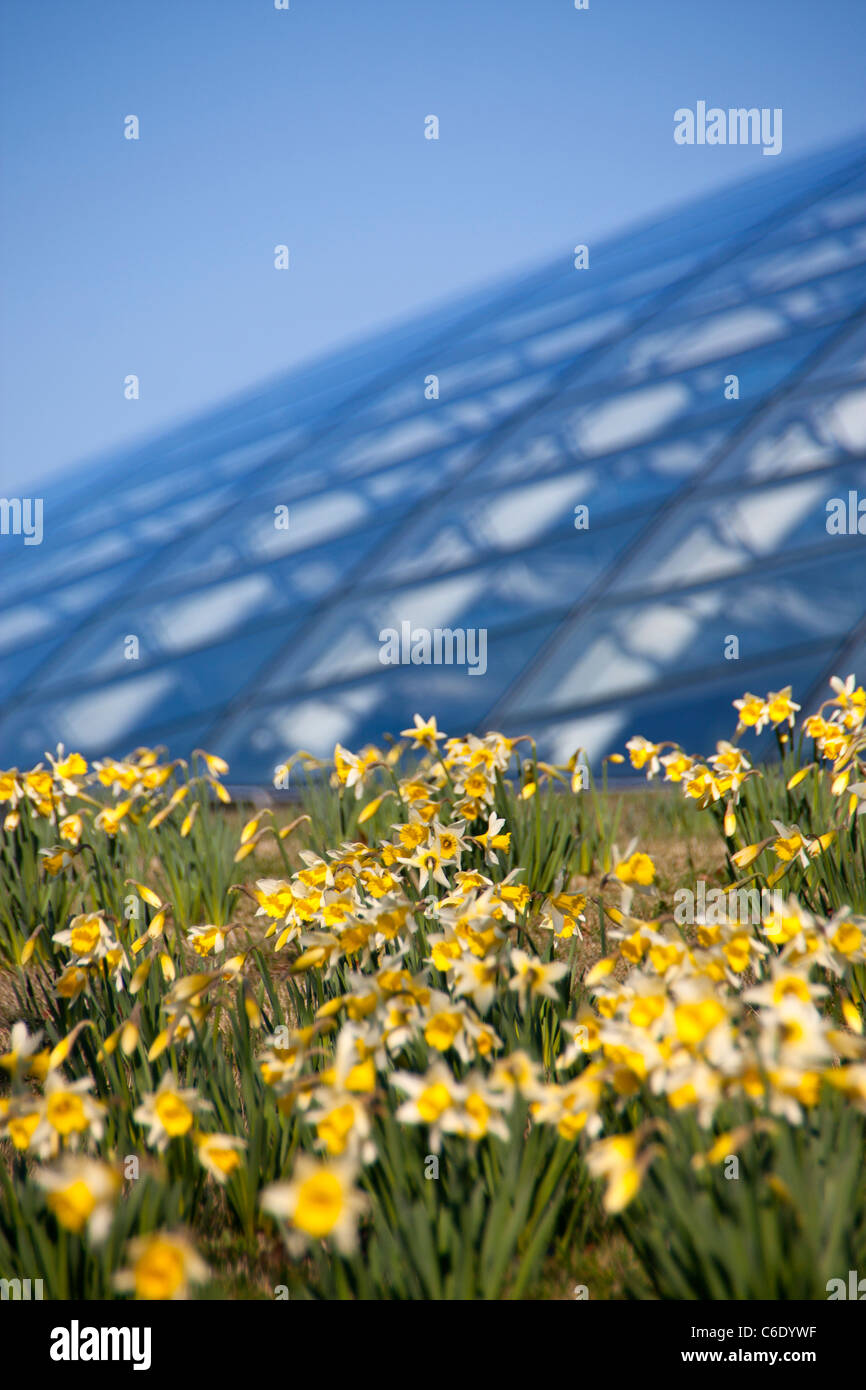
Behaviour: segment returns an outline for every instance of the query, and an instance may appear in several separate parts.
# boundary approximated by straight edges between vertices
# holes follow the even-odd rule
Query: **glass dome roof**
[[[227,757],[234,783],[269,783],[276,765],[296,747],[328,755],[336,740],[353,747],[433,713],[447,731],[533,732],[547,756],[566,758],[580,744],[594,761],[636,731],[703,745],[733,729],[732,698],[794,682],[796,699],[808,704],[833,672],[846,675],[866,641],[866,539],[827,533],[827,502],[866,488],[866,143],[860,141],[752,179],[590,250],[590,268],[578,271],[569,256],[285,377],[176,432],[50,485],[44,497],[44,542],[0,549],[0,765],[30,765],[60,741],[91,756],[158,742],[180,757],[201,745]],[[382,665],[380,633],[418,627],[487,630],[485,674],[455,665]],[[729,633],[739,639],[739,660],[722,656]]]

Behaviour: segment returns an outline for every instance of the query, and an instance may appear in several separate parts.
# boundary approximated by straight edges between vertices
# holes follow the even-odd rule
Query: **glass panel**
[[[626,740],[636,733],[655,741],[673,739],[692,754],[712,752],[718,740],[732,738],[737,720],[733,703],[747,688],[762,693],[792,684],[794,701],[802,703],[820,675],[829,655],[829,643],[796,660],[777,660],[738,671],[724,671],[714,680],[681,685],[658,694],[617,702],[616,707],[597,708],[532,723],[541,757],[564,763],[576,749],[583,747],[593,773],[600,776],[600,760],[611,752],[623,752]],[[765,733],[758,741],[746,733],[739,742],[754,757],[774,757],[774,743]],[[608,764],[610,777],[643,783],[627,761],[622,765]],[[501,723],[503,733],[513,736],[526,731],[526,725],[511,716]]]
[[[440,665],[379,667],[378,673],[364,680],[317,690],[297,699],[247,708],[218,735],[219,748],[235,768],[243,768],[246,781],[271,781],[276,767],[292,751],[302,747],[317,756],[330,756],[337,741],[354,748],[368,741],[381,742],[384,732],[398,733],[412,724],[412,715],[436,712],[440,726],[453,733],[463,733],[482,723],[498,689],[517,675],[527,655],[551,635],[553,624],[543,624],[526,633],[503,636],[489,648],[491,663],[485,676],[473,677],[466,669]]]
[[[346,568],[358,564],[381,536],[381,530],[373,530],[306,553],[303,565],[298,565],[291,556],[255,570],[246,569],[230,580],[194,590],[183,589],[173,597],[146,602],[138,595],[116,606],[79,635],[52,664],[46,679],[47,687],[87,670],[91,677],[115,675],[127,670],[126,640],[129,635],[137,637],[141,662],[149,662],[190,649],[198,649],[218,641],[240,627],[261,633],[282,619],[301,618],[328,593],[344,584]]]
[[[828,380],[842,381],[848,378],[861,379],[866,376],[866,324],[859,324],[851,330],[841,333],[837,344],[809,374],[808,385]]]
[[[402,634],[404,622],[411,631],[442,629],[490,629],[489,644],[495,630],[554,611],[564,614],[636,533],[638,519],[611,528],[572,534],[568,538],[519,555],[497,560],[429,582],[339,603],[316,617],[313,630],[299,638],[289,659],[267,681],[264,688],[287,689],[299,685],[317,685],[379,669],[383,642],[379,634],[390,628]]]
[[[755,574],[711,586],[700,586],[655,599],[616,604],[604,603],[559,636],[555,647],[523,682],[508,707],[509,718],[534,717],[546,709],[618,701],[638,691],[680,680],[685,676],[712,675],[724,661],[725,643],[734,634],[739,644],[738,668],[748,673],[754,663],[775,652],[789,652],[792,659],[830,639],[840,640],[863,616],[866,581],[866,546],[861,546],[839,563],[829,563],[827,555],[793,565],[764,569]]]
[[[801,390],[760,415],[753,426],[715,468],[712,481],[758,480],[794,474],[828,466],[836,461],[866,453],[866,387],[856,386],[849,389],[809,395]]]
[[[492,494],[483,489],[454,496],[414,519],[401,534],[388,558],[372,566],[370,579],[403,583],[477,564],[496,552],[504,557],[535,545],[542,547],[536,554],[537,563],[544,565],[544,551],[557,541],[565,542],[560,554],[568,554],[567,537],[573,547],[595,556],[601,552],[611,559],[623,543],[621,532],[614,535],[596,530],[603,518],[602,469],[582,465],[550,478],[523,487],[504,489]],[[617,480],[623,489],[616,493],[617,510],[626,503],[632,512],[641,502],[670,490],[675,484],[648,477],[634,477],[635,470],[622,468]],[[577,529],[575,512],[577,505],[589,506],[589,527]],[[633,477],[637,491],[626,490]],[[610,489],[611,477],[606,476],[603,487]]]
[[[770,556],[809,547],[830,548],[827,553],[851,563],[850,545],[858,547],[863,543],[828,531],[830,498],[846,499],[850,489],[866,483],[866,461],[859,465],[743,491],[701,495],[680,508],[664,523],[611,583],[611,592],[656,590],[670,586],[691,584],[749,569]]]

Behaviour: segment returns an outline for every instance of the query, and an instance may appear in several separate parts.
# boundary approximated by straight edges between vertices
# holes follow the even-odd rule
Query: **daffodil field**
[[[853,679],[835,680],[822,708],[804,713],[787,690],[737,700],[728,741],[703,754],[633,736],[622,754],[653,786],[626,793],[587,777],[580,749],[565,767],[542,762],[531,738],[448,737],[423,717],[384,748],[336,749],[330,766],[298,752],[282,770],[297,795],[257,812],[232,806],[224,760],[200,751],[185,765],[149,749],[91,764],[61,747],[34,770],[0,772],[0,1274],[43,1282],[46,1298],[516,1299],[521,1298],[826,1299],[828,1281],[866,1267],[866,851],[860,814],[866,807],[866,692]],[[623,830],[635,796],[648,811],[654,846]],[[703,873],[693,846],[709,847]]]

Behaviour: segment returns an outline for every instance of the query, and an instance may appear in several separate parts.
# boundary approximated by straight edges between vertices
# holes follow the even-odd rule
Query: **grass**
[[[658,884],[661,906],[669,906],[675,887],[685,879],[702,876],[721,881],[725,866],[724,844],[712,823],[695,806],[683,803],[669,786],[608,793],[609,825],[616,825],[624,843],[636,838],[663,868]],[[254,809],[234,804],[213,809],[221,830],[212,843],[223,853],[218,877],[227,884],[279,877],[302,866],[301,851],[322,852],[327,846],[327,832],[339,827],[338,795],[317,786],[308,794],[274,809],[273,824],[278,831],[309,815],[281,845],[274,836],[264,836],[241,865],[233,864],[235,849]],[[273,1237],[252,1240],[226,1226],[225,1204],[215,1199],[200,1222],[201,1252],[212,1270],[219,1270],[196,1294],[201,1299],[273,1299],[276,1288],[289,1286],[283,1243]],[[576,1286],[586,1286],[595,1298],[622,1298],[641,1281],[640,1271],[628,1242],[616,1228],[607,1230],[599,1219],[597,1231],[545,1261],[536,1281],[523,1294],[528,1299],[574,1299]],[[14,986],[14,970],[0,968],[0,1053],[8,1049],[11,1024],[21,1016],[20,999]],[[129,876],[146,882],[161,896],[171,895],[172,883],[159,858],[139,852],[129,864]],[[592,900],[612,901],[611,889],[602,890],[603,864],[594,863],[586,874],[574,873],[569,886],[586,892]],[[597,915],[590,915],[575,957],[578,973],[600,954],[600,936]],[[568,813],[570,798],[550,788],[539,793],[545,817],[560,825]],[[231,922],[250,929],[256,921],[257,904],[242,891],[231,898]],[[289,960],[277,958],[270,964],[273,980],[288,1018],[294,1014],[288,985]],[[184,968],[190,972],[200,964],[192,950],[183,951]],[[360,829],[350,821],[344,828],[363,839],[372,838],[368,827]],[[29,1021],[35,1028],[39,1021],[36,1010]]]
[[[738,747],[723,743],[706,760],[631,740],[632,763],[660,772],[647,789],[592,784],[580,790],[573,770],[541,763],[531,740],[449,740],[444,757],[435,723],[420,726],[417,756],[400,747],[335,752],[335,763],[308,777],[295,765],[293,802],[261,809],[231,805],[220,758],[197,752],[187,768],[146,751],[89,769],[76,754],[32,772],[0,774],[8,809],[0,842],[0,1060],[10,1087],[0,1098],[0,1267],[14,1277],[44,1277],[49,1296],[108,1297],[133,1287],[139,1297],[437,1300],[820,1297],[826,1280],[866,1259],[866,1178],[858,1159],[866,1137],[866,858],[858,829],[866,696],[846,688],[835,715],[810,722],[812,746],[780,736],[776,765],[754,769]],[[782,908],[755,917],[679,918],[683,888],[694,895],[699,886],[779,888]],[[749,705],[782,726],[791,700],[779,692]]]

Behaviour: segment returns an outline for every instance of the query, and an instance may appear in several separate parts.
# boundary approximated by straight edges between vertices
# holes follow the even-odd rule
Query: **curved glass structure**
[[[594,760],[635,732],[702,745],[733,730],[732,698],[794,682],[796,698],[808,704],[832,673],[855,669],[866,641],[866,539],[853,527],[828,531],[828,503],[866,490],[866,142],[859,141],[734,187],[589,251],[590,267],[576,270],[571,256],[367,342],[45,491],[43,544],[0,543],[0,765],[29,765],[60,741],[85,753],[122,753],[139,744],[163,743],[178,757],[201,745],[227,757],[234,783],[267,783],[288,751],[332,752],[336,740],[353,747],[433,713],[450,733],[485,728],[534,733],[547,756],[566,758],[580,743]],[[458,664],[383,664],[383,631],[487,631],[485,671]]]

